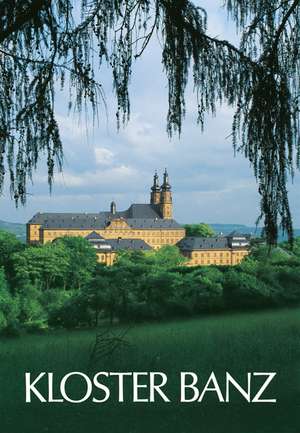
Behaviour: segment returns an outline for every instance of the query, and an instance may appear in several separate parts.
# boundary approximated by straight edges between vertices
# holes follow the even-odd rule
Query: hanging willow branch
[[[270,244],[276,243],[279,227],[286,231],[291,241],[293,237],[292,220],[289,208],[287,183],[295,168],[299,166],[299,20],[300,0],[226,0],[225,5],[230,16],[242,33],[240,47],[233,46],[230,42],[210,37],[207,33],[207,18],[205,10],[186,0],[82,0],[79,18],[78,2],[71,0],[0,0],[0,190],[7,172],[10,178],[11,192],[17,202],[25,203],[27,182],[41,158],[47,159],[49,185],[51,185],[55,168],[61,169],[63,155],[58,126],[55,117],[55,90],[58,82],[64,87],[69,86],[70,106],[80,111],[85,104],[89,105],[96,117],[99,103],[105,103],[98,72],[104,62],[110,67],[118,105],[117,125],[128,122],[130,114],[129,87],[134,61],[142,56],[152,38],[158,35],[162,45],[162,61],[168,82],[168,99],[167,130],[170,135],[181,132],[185,111],[185,90],[191,71],[198,100],[198,122],[204,127],[206,113],[215,113],[219,103],[226,103],[235,109],[232,135],[235,149],[243,153],[252,165],[261,197],[261,216],[264,220],[266,237]]]

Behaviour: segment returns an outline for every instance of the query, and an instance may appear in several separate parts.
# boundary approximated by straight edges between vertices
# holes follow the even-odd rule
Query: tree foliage
[[[109,322],[127,321],[163,320],[169,318],[208,314],[235,309],[265,308],[281,306],[296,306],[300,304],[300,248],[291,249],[291,245],[284,241],[269,254],[267,245],[257,245],[246,259],[236,266],[207,266],[190,267],[184,265],[176,247],[168,246],[152,252],[132,251],[123,251],[113,266],[106,266],[95,262],[95,256],[92,246],[75,238],[63,238],[55,242],[39,246],[30,246],[20,251],[15,251],[13,239],[3,244],[1,251],[12,268],[12,273],[0,266],[0,333],[13,334],[23,329],[30,331],[43,331],[49,327],[61,327],[70,328],[96,326]],[[295,239],[295,246],[300,245],[300,239]]]
[[[215,233],[212,227],[205,223],[201,223],[199,224],[186,224],[184,227],[186,231],[186,236],[197,237],[210,237],[215,236]]]
[[[1,230],[0,231],[0,266],[6,267],[7,271],[11,261],[12,255],[14,253],[21,251],[25,248],[25,245],[17,239],[15,235],[11,233]]]
[[[13,328],[17,322],[18,318],[18,298],[14,298],[11,294],[9,290],[8,282],[7,282],[3,268],[0,267],[0,333],[4,330],[9,328]]]
[[[14,254],[14,263],[15,277],[18,289],[26,284],[35,286],[42,290],[46,290],[54,288],[58,285],[65,286],[68,269],[71,265],[68,254],[63,245],[54,243],[53,245],[49,244],[32,248],[27,248],[23,252]]]
[[[225,0],[224,5],[241,34],[240,46],[234,46],[228,41],[210,37],[207,33],[207,18],[205,10],[189,0],[101,0],[81,1],[80,14],[78,3],[71,0],[12,0],[0,1],[1,30],[0,34],[0,187],[3,187],[5,173],[8,166],[12,193],[17,203],[26,201],[26,184],[42,155],[47,159],[48,179],[51,187],[55,165],[61,167],[63,152],[55,111],[56,84],[69,87],[70,107],[81,111],[83,104],[90,104],[96,116],[99,102],[104,102],[102,89],[97,70],[104,62],[110,67],[118,105],[117,124],[128,121],[130,112],[129,87],[134,61],[142,55],[154,35],[158,35],[162,49],[162,62],[168,81],[168,102],[167,129],[169,134],[180,133],[185,112],[185,89],[191,71],[198,103],[198,120],[203,128],[205,113],[215,113],[219,103],[226,103],[235,109],[232,130],[233,143],[236,150],[242,152],[252,165],[261,197],[261,216],[264,220],[266,236],[269,243],[276,243],[279,225],[286,230],[291,241],[293,236],[287,189],[288,178],[299,165],[299,24],[300,2],[279,0]]]
[[[183,265],[187,260],[181,253],[177,246],[166,245],[157,250],[153,250],[146,253],[146,259],[149,264],[155,266],[159,268],[171,268],[177,266]]]
[[[72,287],[75,289],[79,289],[83,285],[87,283],[90,279],[97,262],[97,258],[95,249],[91,248],[90,243],[86,239],[79,237],[64,237],[57,240],[56,242],[63,245],[66,249],[69,257],[69,263],[72,265],[68,267],[66,279],[66,287]]]

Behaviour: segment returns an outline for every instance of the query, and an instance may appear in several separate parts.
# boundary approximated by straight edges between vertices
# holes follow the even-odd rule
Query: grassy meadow
[[[43,371],[52,372],[59,378],[71,371],[88,372],[91,349],[95,340],[96,331],[67,331],[38,335],[30,335],[12,339],[2,339],[0,347],[0,397],[1,433],[79,433],[84,432],[169,433],[295,433],[300,431],[300,309],[213,316],[184,321],[137,325],[128,331],[126,338],[129,345],[94,363],[93,371],[162,371],[168,374],[167,392],[172,403],[116,403],[114,396],[105,404],[86,403],[82,404],[45,404],[38,402],[25,404],[24,372],[38,373]],[[233,400],[229,403],[219,403],[214,396],[210,396],[201,403],[178,404],[180,371],[195,371],[203,388],[210,373],[214,371],[222,389],[224,382],[224,374],[227,370],[242,384],[246,385],[246,373],[257,371],[278,373],[265,398],[277,397],[277,404],[249,404],[236,393],[232,392]],[[71,385],[75,394],[77,384]],[[131,393],[125,389],[126,398]]]

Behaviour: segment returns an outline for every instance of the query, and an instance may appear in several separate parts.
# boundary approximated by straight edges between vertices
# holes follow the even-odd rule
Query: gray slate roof
[[[151,250],[152,248],[151,246],[144,241],[139,239],[112,239],[108,241],[111,244],[113,251],[116,251],[124,249],[127,250]]]
[[[228,249],[237,249],[244,248],[249,246],[248,238],[244,235],[237,232],[235,232],[233,237],[243,238],[246,240],[239,245],[232,245],[232,235],[227,236],[207,237],[209,238],[203,237],[186,237],[179,241],[176,245],[183,251],[205,250]]]
[[[180,229],[181,227],[174,219],[162,219],[158,211],[158,207],[156,205],[144,204],[133,204],[125,211],[117,212],[113,215],[110,211],[95,213],[38,213],[33,216],[29,222],[29,224],[41,224],[43,228],[48,229],[100,229],[104,229],[113,219],[124,218],[131,228],[149,229],[153,228],[158,229],[162,228],[167,229]]]
[[[145,251],[153,248],[144,241],[140,239],[102,239],[97,242],[90,240],[90,241],[96,249],[98,249],[100,253],[101,251],[105,252],[109,251],[130,250],[141,250]]]
[[[148,218],[150,219],[161,218],[160,211],[159,213],[159,208],[157,205],[145,204],[132,204],[127,211],[124,212],[124,216],[125,218],[136,219],[141,219]]]
[[[227,237],[208,237],[210,238],[202,237],[185,237],[177,243],[177,246],[183,251],[203,250],[210,249],[230,249]]]

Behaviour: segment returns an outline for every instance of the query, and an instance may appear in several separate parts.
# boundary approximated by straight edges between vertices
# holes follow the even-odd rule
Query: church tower
[[[173,215],[172,202],[172,197],[171,186],[169,183],[169,178],[166,168],[165,170],[163,183],[161,187],[160,200],[160,208],[161,214],[164,219],[172,219]]]
[[[153,204],[160,204],[160,191],[158,175],[156,171],[155,172],[153,181],[153,185],[151,188],[151,198],[150,203]]]

